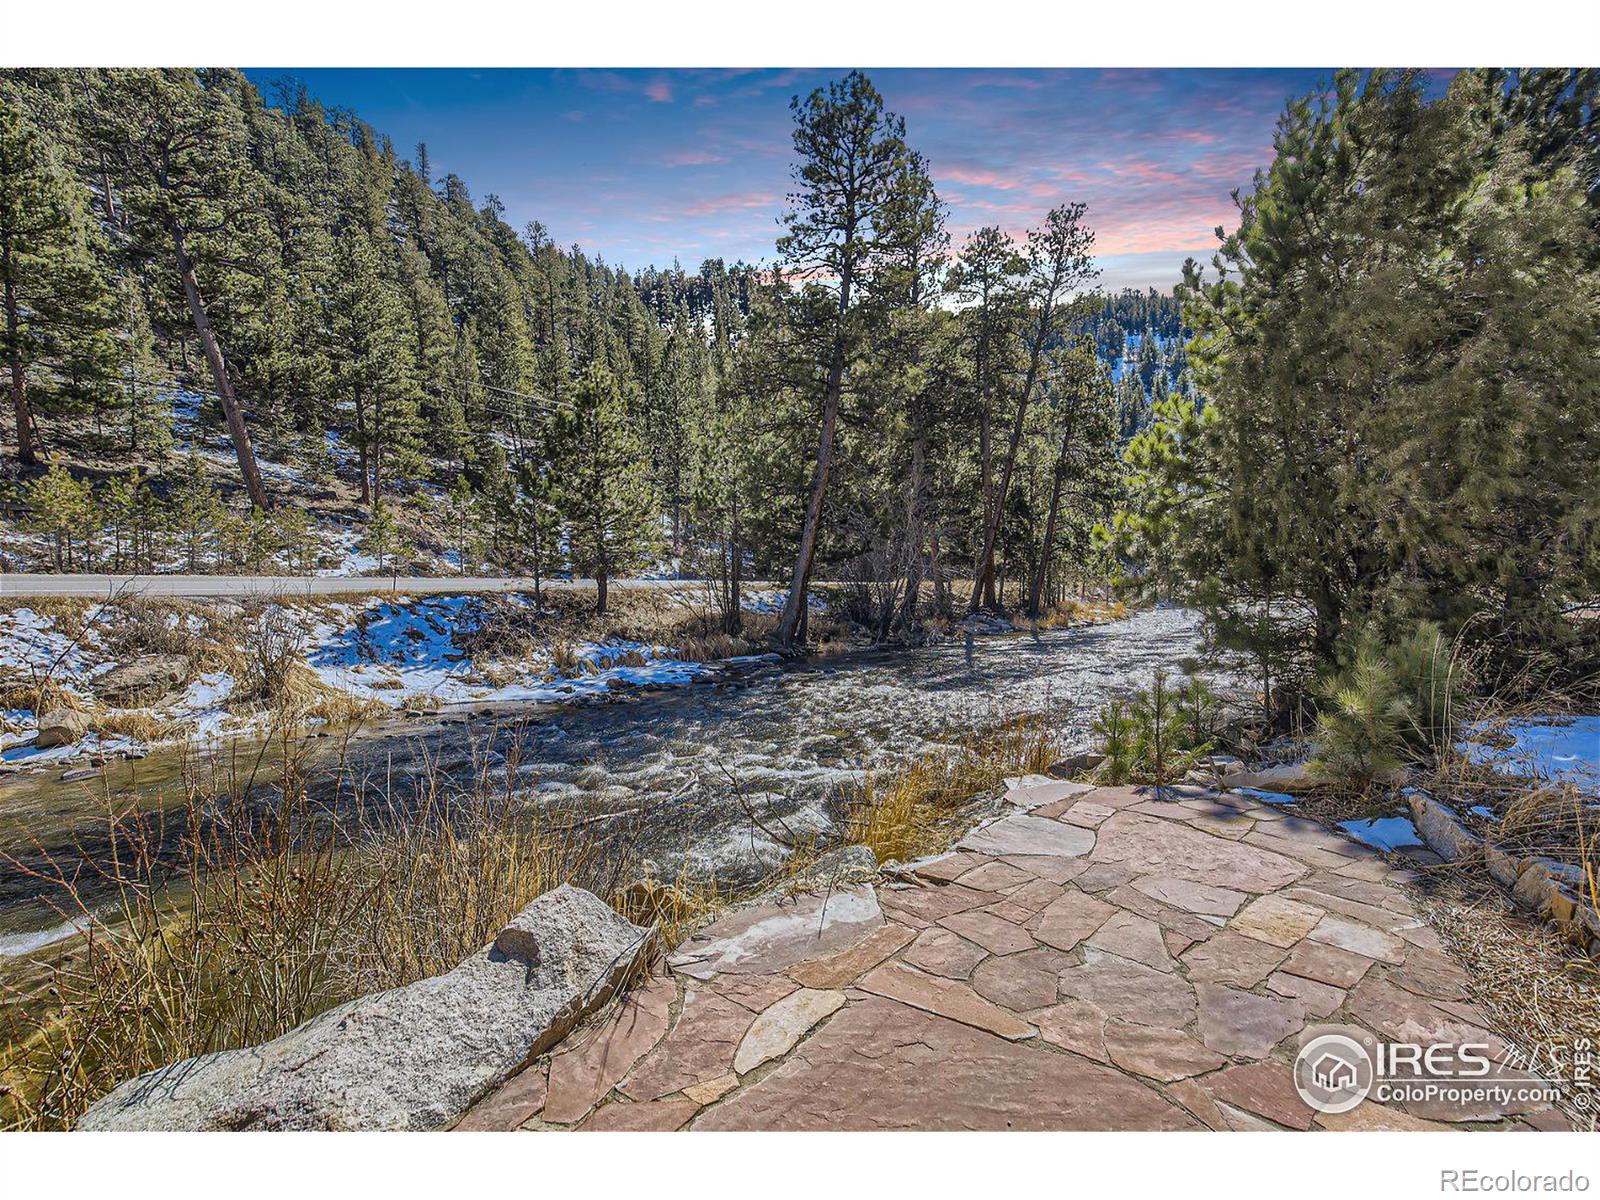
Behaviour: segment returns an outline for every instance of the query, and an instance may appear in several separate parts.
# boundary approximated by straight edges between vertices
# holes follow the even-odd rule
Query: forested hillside
[[[741,573],[791,574],[802,524],[808,564],[868,588],[887,626],[916,619],[904,597],[967,575],[984,559],[983,598],[1008,583],[1036,606],[1068,578],[1044,547],[1064,547],[1081,570],[1093,524],[1107,515],[1113,481],[1109,379],[1077,336],[1093,274],[1082,210],[1061,208],[1024,247],[984,229],[951,264],[942,207],[900,125],[860,75],[797,107],[797,179],[808,188],[768,271],[724,262],[630,272],[554,244],[538,224],[512,229],[499,201],[453,176],[433,178],[425,145],[405,155],[351,112],[326,110],[293,84],[264,97],[237,71],[14,71],[3,76],[4,137],[21,330],[9,339],[15,460],[48,554],[63,567],[254,569],[314,562],[317,542],[301,514],[319,487],[360,534],[361,566],[419,561],[419,538],[461,569],[618,574],[650,567],[716,573],[732,592]],[[877,161],[852,195],[836,199],[821,181],[857,153]],[[1133,296],[1126,305],[1137,330],[1157,311],[1173,327],[1171,301]],[[826,472],[813,469],[819,428],[830,442]],[[1121,357],[1102,322],[1106,357]],[[38,475],[53,460],[76,469]]]
[[[845,583],[860,617],[884,638],[914,632],[927,617],[1015,606],[1035,615],[1089,577],[1202,604],[1223,640],[1257,655],[1264,679],[1303,676],[1371,625],[1427,619],[1525,654],[1592,644],[1597,567],[1597,167],[1593,71],[1466,71],[1431,99],[1420,73],[1347,73],[1285,110],[1275,144],[1208,272],[1195,264],[1177,294],[1098,292],[1091,213],[1065,196],[1018,238],[984,226],[956,245],[915,136],[859,71],[793,101],[792,186],[770,261],[627,270],[555,244],[537,222],[513,229],[498,199],[431,170],[425,145],[404,152],[351,112],[325,109],[291,82],[265,97],[236,70],[20,70],[0,74],[0,249],[4,254],[9,453],[25,533],[8,538],[15,564],[152,570],[445,570],[597,575],[679,571],[716,579],[730,633],[739,625],[741,580],[762,575],[792,584],[777,641],[803,644],[810,582]]]

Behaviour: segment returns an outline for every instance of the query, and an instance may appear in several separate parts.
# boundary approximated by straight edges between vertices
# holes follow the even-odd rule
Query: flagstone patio
[[[612,1130],[739,1129],[1294,1129],[1567,1128],[1565,1118],[1545,1104],[1424,1104],[1405,1110],[1368,1101],[1340,1116],[1317,1114],[1298,1097],[1291,1073],[1300,1033],[1309,1025],[1342,1024],[1394,1039],[1482,1042],[1507,1053],[1411,898],[1417,875],[1315,823],[1248,796],[1183,788],[1156,799],[1148,789],[1096,788],[1033,777],[1012,787],[1010,812],[965,837],[951,853],[910,867],[902,877],[735,910],[679,947],[664,967],[612,1011],[478,1104],[457,1126],[469,1130],[566,1128]]]

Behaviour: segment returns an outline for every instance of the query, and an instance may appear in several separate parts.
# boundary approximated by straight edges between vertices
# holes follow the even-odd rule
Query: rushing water
[[[1047,714],[1064,750],[1087,745],[1089,721],[1106,698],[1146,682],[1155,667],[1174,668],[1199,653],[1199,624],[1193,613],[1163,608],[1114,623],[1041,633],[980,637],[912,651],[860,655],[818,664],[759,666],[706,683],[632,695],[620,701],[538,709],[483,751],[492,724],[482,717],[364,740],[356,751],[363,764],[399,779],[424,759],[449,774],[496,768],[514,738],[517,770],[530,800],[582,797],[600,812],[650,811],[649,851],[667,875],[681,862],[736,878],[770,865],[783,852],[750,819],[748,808],[767,826],[800,838],[832,833],[831,793],[866,770],[908,759],[1019,715]],[[71,802],[66,793],[36,791],[31,798],[38,827],[69,827],[55,808]],[[20,891],[0,887],[0,916],[23,905]],[[47,921],[14,911],[3,926],[40,928]],[[13,831],[17,810],[0,791],[0,817],[10,807]]]

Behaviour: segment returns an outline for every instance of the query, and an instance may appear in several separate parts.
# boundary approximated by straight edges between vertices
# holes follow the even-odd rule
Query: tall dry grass
[[[1005,777],[1044,771],[1056,758],[1055,742],[1044,717],[1030,717],[1008,722],[978,734],[943,751],[918,758],[906,765],[867,775],[846,801],[848,843],[869,845],[881,861],[908,861],[944,850],[970,824],[967,815],[974,799],[997,788]]]
[[[9,989],[0,1026],[0,1128],[68,1128],[94,1100],[126,1078],[190,1056],[265,1041],[352,997],[446,971],[488,942],[526,903],[563,882],[574,882],[637,911],[646,907],[626,890],[639,865],[627,830],[583,808],[524,806],[513,748],[504,761],[485,759],[461,786],[426,765],[403,797],[388,781],[365,781],[342,769],[315,789],[297,744],[285,734],[285,767],[265,800],[254,786],[259,764],[235,764],[226,780],[192,771],[183,805],[172,811],[124,810],[108,796],[100,827],[70,857],[43,849],[3,862],[33,881],[61,919],[80,928],[28,985]],[[682,889],[651,899],[648,915],[670,925],[703,909],[705,890]]]

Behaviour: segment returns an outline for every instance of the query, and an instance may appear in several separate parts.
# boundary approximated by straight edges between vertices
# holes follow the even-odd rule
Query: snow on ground
[[[327,685],[398,708],[420,699],[449,704],[568,700],[602,694],[615,686],[671,685],[690,682],[715,670],[710,664],[678,660],[667,647],[621,640],[575,645],[576,668],[563,675],[548,658],[512,663],[476,663],[456,639],[477,629],[478,602],[470,596],[443,596],[407,602],[371,601],[364,605],[335,605],[336,619],[319,622],[311,632],[306,661]]]
[[[1412,821],[1399,815],[1365,820],[1353,820],[1340,823],[1340,827],[1357,841],[1382,851],[1389,852],[1403,847],[1424,845]]]
[[[1513,745],[1501,748],[1468,739],[1458,744],[1458,748],[1473,762],[1488,764],[1505,772],[1574,783],[1583,790],[1600,794],[1600,714],[1575,717],[1543,717],[1511,722],[1494,730],[1513,738]]]
[[[475,658],[470,649],[484,609],[481,597],[441,595],[413,599],[376,597],[309,608],[284,607],[304,631],[304,662],[328,687],[396,709],[519,702],[556,702],[595,698],[620,688],[683,685],[729,666],[755,664],[776,656],[748,655],[717,663],[682,660],[671,647],[621,639],[573,644],[561,667],[545,652],[518,659]],[[53,681],[83,697],[93,710],[95,677],[117,664],[93,627],[75,643],[50,618],[27,607],[0,611],[0,678],[24,681],[40,677],[59,659]],[[237,681],[224,669],[200,674],[154,711],[173,739],[210,740],[249,733],[266,719],[255,706],[236,697]],[[23,709],[0,710],[0,759],[7,763],[46,765],[84,756],[142,752],[146,746],[130,736],[91,733],[74,745],[40,749],[32,744],[37,732],[36,713]]]
[[[347,527],[336,532],[323,535],[323,552],[330,557],[338,556],[337,565],[316,569],[314,575],[326,577],[363,575],[378,569],[378,561],[375,557],[360,550],[361,531]]]
[[[761,613],[781,613],[788,601],[789,589],[779,589],[773,588],[742,592],[741,597],[741,607],[746,611]],[[811,612],[820,614],[828,612],[828,599],[824,594],[814,591],[807,594],[807,602]]]
[[[87,629],[75,639],[56,627],[53,619],[24,606],[0,613],[0,675],[13,671],[33,677],[49,676],[68,686],[71,679],[79,676],[88,677],[109,669],[116,664],[96,654],[101,640],[93,625],[102,607],[96,606],[88,611],[85,618]]]
[[[1296,802],[1293,796],[1285,793],[1275,792],[1248,787],[1238,787],[1230,790],[1235,794],[1247,796],[1264,803],[1279,806],[1294,806]]]

